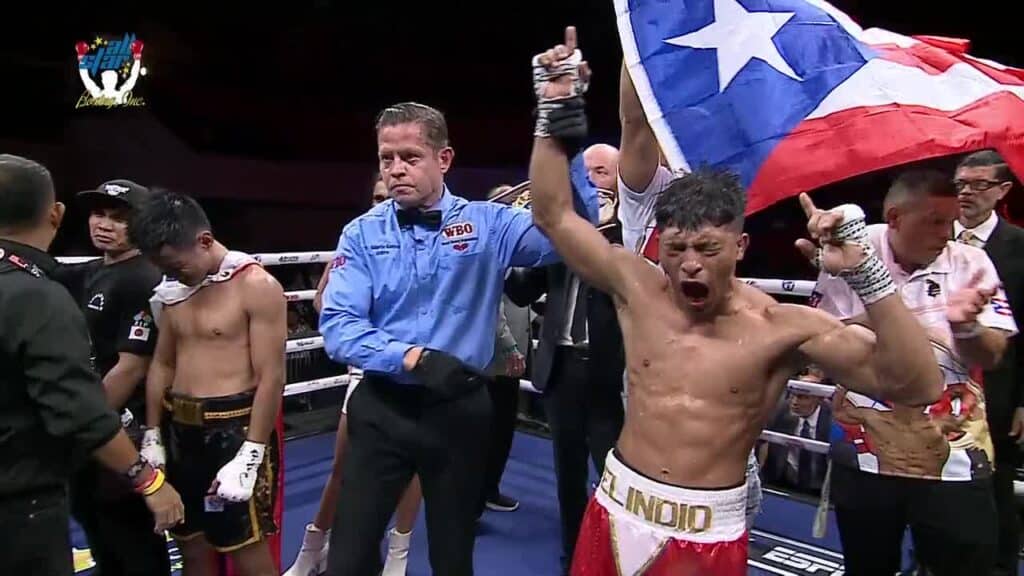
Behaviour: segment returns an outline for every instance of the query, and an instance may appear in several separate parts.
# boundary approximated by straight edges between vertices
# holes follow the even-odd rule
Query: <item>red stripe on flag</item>
[[[1024,85],[1024,70],[1006,67],[1002,69],[987,64],[965,54],[948,50],[951,47],[940,40],[926,37],[915,37],[919,42],[908,48],[899,47],[894,44],[872,45],[871,48],[877,52],[879,58],[922,70],[931,75],[938,75],[944,73],[955,64],[967,64],[1001,84],[1016,86]]]
[[[1024,126],[1009,119],[1024,119],[1024,101],[1009,92],[987,96],[958,111],[946,112],[925,107],[893,105],[855,108],[832,114],[827,117],[805,121],[777,145],[762,166],[750,188],[747,214],[754,213],[788,197],[854,176],[919,160],[989,148],[997,149],[1018,175],[1024,175]]]

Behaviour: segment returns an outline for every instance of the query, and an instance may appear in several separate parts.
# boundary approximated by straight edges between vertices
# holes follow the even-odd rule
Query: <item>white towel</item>
[[[159,320],[160,312],[164,306],[170,306],[185,301],[204,287],[213,284],[227,281],[231,279],[239,272],[250,265],[259,265],[258,261],[247,253],[234,251],[229,251],[221,262],[219,270],[216,274],[209,275],[199,284],[195,286],[189,286],[165,276],[162,282],[154,288],[154,295],[149,299],[155,323]]]

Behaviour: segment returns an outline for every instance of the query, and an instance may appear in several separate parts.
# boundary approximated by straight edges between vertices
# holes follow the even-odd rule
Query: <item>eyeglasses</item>
[[[954,187],[959,191],[968,186],[972,191],[979,192],[983,192],[1003,183],[1002,181],[984,180],[953,180]]]

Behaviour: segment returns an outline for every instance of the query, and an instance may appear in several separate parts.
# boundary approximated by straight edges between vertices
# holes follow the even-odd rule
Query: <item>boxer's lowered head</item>
[[[207,276],[218,271],[226,250],[214,237],[209,220],[200,205],[192,198],[186,195],[159,189],[134,211],[129,224],[129,236],[133,244],[169,277],[189,286],[199,285]]]
[[[737,176],[731,172],[708,168],[702,168],[678,178],[659,194],[655,207],[655,223],[659,233],[660,264],[671,282],[677,303],[684,309],[699,316],[714,316],[727,301],[732,289],[737,261],[742,259],[750,238],[743,231],[746,193]]]

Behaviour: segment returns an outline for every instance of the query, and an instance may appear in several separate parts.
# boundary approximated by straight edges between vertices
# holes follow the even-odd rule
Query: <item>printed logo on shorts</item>
[[[133,95],[140,77],[147,75],[147,68],[142,65],[143,42],[136,38],[135,34],[127,33],[121,37],[109,38],[97,36],[90,41],[80,41],[75,44],[78,73],[85,90],[76,103],[75,108],[87,108],[141,107],[145,105],[143,98]]]
[[[133,317],[133,321],[128,338],[132,340],[148,341],[150,336],[151,331],[153,324],[153,319],[152,315],[145,311],[141,311]]]
[[[471,246],[470,242],[474,242],[479,239],[476,228],[471,222],[465,221],[461,221],[446,226],[441,230],[442,244],[449,245],[458,252],[462,252],[466,250]]]

